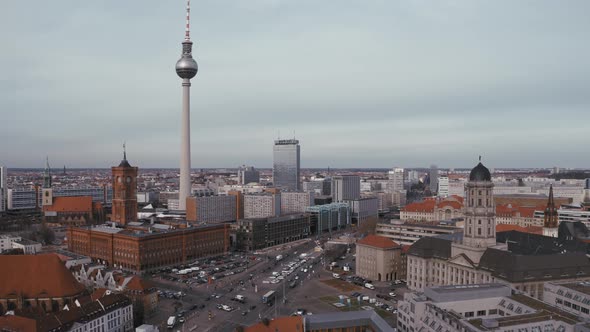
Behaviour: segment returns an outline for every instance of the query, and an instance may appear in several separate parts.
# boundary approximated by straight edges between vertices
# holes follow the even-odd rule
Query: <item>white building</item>
[[[402,168],[393,168],[395,169],[389,171],[388,173],[388,177],[389,181],[387,190],[391,192],[395,191],[398,192],[404,190],[404,169]]]
[[[343,175],[332,177],[332,185],[331,187],[333,202],[339,202],[358,199],[361,197],[360,192],[360,177],[355,175]]]
[[[438,196],[441,197],[448,197],[449,195],[449,180],[448,176],[440,176],[438,180]]]
[[[281,215],[281,194],[261,193],[256,194],[248,194],[243,196],[244,202],[244,218],[248,219],[252,218],[256,218],[277,217]]]
[[[585,280],[590,278],[590,263],[583,252],[564,252],[557,254],[521,254],[509,251],[504,243],[496,244],[496,227],[494,202],[492,192],[493,186],[489,170],[480,163],[470,172],[470,181],[466,184],[465,213],[465,225],[463,239],[459,242],[430,237],[420,239],[409,248],[407,256],[408,265],[407,272],[408,287],[413,290],[421,291],[428,287],[443,285],[455,285],[489,283],[494,282],[507,283],[513,288],[537,298],[542,298],[543,283],[547,281]]]
[[[550,282],[545,284],[543,297],[543,301],[582,318],[590,322],[590,283],[586,282],[570,282],[562,283]]]
[[[354,200],[347,201],[351,207],[352,219],[359,225],[366,221],[374,221],[378,219],[379,204],[379,200],[375,197],[368,197]]]
[[[20,239],[22,240],[13,241],[12,244],[12,248],[15,249],[19,249],[23,250],[24,254],[28,254],[32,255],[36,254],[40,252],[42,248],[42,246],[40,243],[26,239]]]
[[[187,198],[186,209],[186,217],[188,221],[203,223],[220,223],[234,221],[236,220],[236,215],[237,211],[236,204],[236,196],[232,195],[225,196],[211,196],[189,197]]]
[[[314,192],[283,192],[280,194],[281,198],[281,214],[300,213],[304,213],[307,207],[314,205]]]
[[[218,189],[218,194],[221,195],[226,195],[231,191],[238,191],[244,194],[248,194],[263,193],[266,188],[266,186],[258,184],[252,183],[251,184],[241,185],[227,185],[219,186]]]
[[[493,331],[500,332],[533,332],[556,331],[564,332],[587,331],[586,322],[580,317],[571,314],[551,305],[522,294],[514,294],[509,286],[502,284],[493,283],[489,284],[458,285],[426,288],[424,293],[404,293],[404,300],[398,303],[398,330],[404,332],[414,331],[463,332]]]
[[[12,243],[18,241],[22,239],[21,237],[8,234],[3,234],[5,235],[0,235],[0,253],[7,250],[13,249]]]

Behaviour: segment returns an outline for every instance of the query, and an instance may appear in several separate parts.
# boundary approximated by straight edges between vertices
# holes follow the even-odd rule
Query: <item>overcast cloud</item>
[[[490,167],[590,167],[587,145],[590,129],[590,26],[588,1],[438,0],[192,0],[192,25],[193,53],[201,69],[192,84],[192,167],[233,167],[243,164],[271,167],[273,138],[297,136],[301,143],[302,167],[375,167],[410,166],[470,167],[481,153]],[[119,162],[122,142],[127,141],[129,160],[140,167],[178,167],[180,142],[181,82],[174,71],[184,33],[184,0],[49,1],[25,1],[4,1],[0,15],[0,162],[10,167],[42,167],[47,154],[56,167],[107,167]]]

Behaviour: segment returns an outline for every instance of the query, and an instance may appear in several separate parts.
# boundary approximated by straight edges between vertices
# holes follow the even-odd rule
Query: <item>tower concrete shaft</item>
[[[190,176],[191,166],[190,139],[190,85],[191,87],[190,79],[184,78],[182,83],[183,91],[183,104],[182,117],[181,140],[181,152],[180,175],[179,206],[179,210],[186,210],[186,198],[190,196],[191,192],[191,180]]]
[[[185,39],[182,43],[182,51],[181,58],[177,61],[175,69],[178,76],[182,78],[183,96],[183,104],[181,130],[181,150],[179,194],[179,210],[186,210],[186,199],[191,195],[191,181],[190,177],[191,165],[190,140],[190,79],[196,75],[198,70],[198,66],[192,55],[192,42],[190,39],[190,0],[187,0],[186,25]]]

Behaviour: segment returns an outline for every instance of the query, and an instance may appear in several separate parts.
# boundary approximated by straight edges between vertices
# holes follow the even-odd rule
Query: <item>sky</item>
[[[425,167],[433,163],[443,167],[471,167],[480,155],[489,167],[590,167],[587,145],[590,128],[590,46],[588,42],[590,2],[583,0],[560,1],[544,0],[214,0],[192,0],[191,7],[193,54],[200,67],[191,87],[191,144],[193,168],[250,166],[271,168],[273,139],[297,137],[301,145],[301,167]],[[10,167],[43,167],[47,155],[53,167],[107,167],[118,164],[126,141],[129,162],[142,168],[178,167],[180,146],[181,82],[174,70],[184,35],[185,1],[119,0],[87,1],[5,1],[0,12],[0,163]]]

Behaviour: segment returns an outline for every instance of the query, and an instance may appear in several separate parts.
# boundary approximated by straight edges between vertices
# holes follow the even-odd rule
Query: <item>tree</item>
[[[48,244],[52,244],[55,239],[55,234],[52,229],[45,225],[42,225],[41,229],[39,231],[39,237],[38,237],[43,243]]]

